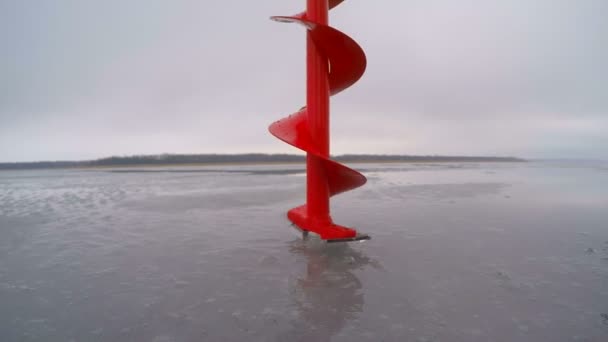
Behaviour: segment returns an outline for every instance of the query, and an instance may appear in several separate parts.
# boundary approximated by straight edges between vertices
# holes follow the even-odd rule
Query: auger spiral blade
[[[281,22],[298,23],[307,28],[307,105],[297,112],[270,125],[269,130],[275,137],[307,153],[307,183],[306,204],[289,210],[287,216],[301,231],[317,233],[320,238],[329,242],[356,241],[369,239],[368,235],[358,233],[355,229],[334,224],[330,214],[329,198],[334,195],[354,189],[366,183],[366,178],[360,173],[330,159],[329,154],[329,97],[338,93],[354,84],[364,73],[366,66],[366,58],[362,49],[352,38],[328,25],[328,11],[339,4],[344,0],[307,0],[307,8],[305,12],[292,16],[276,16],[271,19]]]

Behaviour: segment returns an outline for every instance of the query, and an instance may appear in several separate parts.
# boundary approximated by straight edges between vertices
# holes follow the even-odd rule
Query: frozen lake
[[[352,226],[372,236],[371,242],[327,245],[316,241],[303,242],[284,216],[287,209],[303,203],[305,178],[299,165],[193,167],[0,172],[0,341],[464,341],[608,341],[608,164],[526,163],[446,163],[438,164],[369,164],[351,165],[368,175],[368,185],[332,199],[332,212],[336,223]]]

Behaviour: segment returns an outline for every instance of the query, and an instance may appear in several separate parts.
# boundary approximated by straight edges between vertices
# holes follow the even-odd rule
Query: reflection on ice
[[[293,303],[298,312],[298,316],[291,324],[291,328],[284,340],[297,341],[330,341],[332,337],[343,329],[347,322],[358,318],[358,314],[362,312],[365,303],[363,285],[355,273],[369,266],[380,269],[380,263],[367,257],[363,252],[352,248],[349,243],[341,243],[329,244],[313,239],[303,240],[299,239],[291,242],[289,248],[290,252],[296,255],[305,257],[306,263],[306,270],[293,284],[290,293]]]

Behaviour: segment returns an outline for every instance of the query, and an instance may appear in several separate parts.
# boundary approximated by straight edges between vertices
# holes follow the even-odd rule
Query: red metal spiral
[[[269,130],[274,136],[295,147],[307,152],[307,204],[288,210],[288,218],[297,226],[306,232],[310,231],[319,234],[322,240],[334,241],[367,239],[368,235],[359,235],[356,230],[335,224],[330,216],[329,197],[362,186],[367,179],[360,173],[330,159],[329,150],[329,96],[334,95],[354,84],[364,73],[366,66],[366,57],[360,46],[350,37],[328,25],[328,11],[344,0],[307,0],[307,11],[294,16],[276,16],[271,19],[282,22],[294,22],[305,26],[307,30],[307,105],[295,113],[270,125]]]

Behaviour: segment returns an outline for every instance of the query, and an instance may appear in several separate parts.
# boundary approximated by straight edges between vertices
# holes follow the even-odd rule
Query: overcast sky
[[[183,153],[298,152],[268,134],[267,125],[305,105],[305,34],[301,26],[271,22],[268,16],[295,14],[304,8],[305,0],[190,0],[0,0],[0,161],[63,160],[90,159],[113,155]],[[330,23],[357,40],[367,53],[368,71],[355,86],[332,98],[332,154],[361,153],[511,155],[533,158],[565,157],[608,159],[608,0],[373,0],[348,0],[331,12]]]

